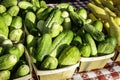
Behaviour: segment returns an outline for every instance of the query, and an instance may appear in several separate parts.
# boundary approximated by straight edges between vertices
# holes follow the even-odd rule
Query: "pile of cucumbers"
[[[17,70],[14,77],[18,77],[23,76],[29,73],[29,67],[27,68],[28,65],[24,59],[24,52],[25,52],[24,48],[26,47],[28,51],[33,63],[37,66],[38,69],[55,69],[76,64],[80,61],[80,57],[88,57],[101,56],[109,54],[113,52],[116,46],[116,38],[110,36],[105,33],[104,28],[102,22],[98,20],[94,21],[93,21],[87,16],[87,12],[83,7],[77,8],[67,3],[63,3],[57,4],[54,6],[48,6],[44,0],[13,0],[4,0],[0,2],[0,44],[1,42],[0,49],[0,77],[2,80],[6,80],[13,77],[9,75],[15,70],[13,69],[17,69]],[[7,76],[3,77],[5,73],[4,71],[6,71]],[[19,71],[22,69],[24,71]]]

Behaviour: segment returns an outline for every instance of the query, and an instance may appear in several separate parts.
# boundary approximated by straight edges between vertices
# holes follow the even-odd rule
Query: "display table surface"
[[[104,68],[100,69],[98,69],[90,71],[82,72],[78,72],[76,71],[72,78],[66,80],[120,80],[120,61],[115,62],[111,61],[109,62],[108,62]]]

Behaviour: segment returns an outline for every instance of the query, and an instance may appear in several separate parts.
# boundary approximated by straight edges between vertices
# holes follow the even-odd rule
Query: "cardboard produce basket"
[[[116,56],[114,57],[115,59],[115,61],[120,61],[120,52],[114,55]]]
[[[38,76],[39,79],[42,80],[66,80],[67,78],[71,78],[73,75],[76,69],[79,65],[79,63],[76,64],[71,66],[69,66],[65,67],[53,70],[37,70],[37,72],[36,72]]]
[[[104,67],[111,57],[113,57],[115,53],[111,53],[111,54],[103,56],[97,57],[93,57],[87,58],[81,57],[79,68],[79,72],[86,71],[88,71],[96,69],[100,69]]]
[[[117,46],[115,50],[115,54],[112,58],[113,61],[120,61],[120,45],[119,47]]]
[[[34,80],[32,78],[32,74],[28,74],[28,75],[21,77],[20,77],[12,80]]]

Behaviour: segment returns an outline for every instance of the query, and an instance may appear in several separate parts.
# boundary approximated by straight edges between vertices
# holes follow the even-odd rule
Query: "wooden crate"
[[[81,57],[79,68],[79,72],[88,71],[96,69],[100,69],[104,67],[109,60],[110,58],[114,56],[114,53],[111,53],[111,54],[103,56],[97,57],[93,57],[87,58]]]

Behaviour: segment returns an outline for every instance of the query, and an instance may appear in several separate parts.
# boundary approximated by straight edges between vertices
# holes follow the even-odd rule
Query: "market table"
[[[82,72],[78,72],[76,71],[72,78],[66,80],[120,80],[120,61],[115,62],[111,61],[107,63],[103,69],[98,69],[90,71]]]

